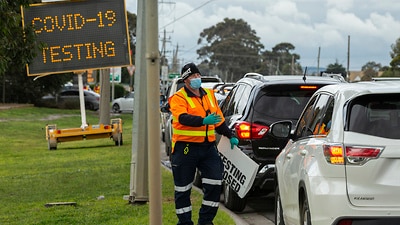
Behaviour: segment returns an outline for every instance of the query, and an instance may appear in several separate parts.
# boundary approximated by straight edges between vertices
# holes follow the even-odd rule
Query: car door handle
[[[306,150],[302,150],[301,149],[300,154],[303,156],[307,155],[308,151]]]
[[[290,153],[286,155],[286,157],[287,159],[291,159],[293,156],[294,155]]]

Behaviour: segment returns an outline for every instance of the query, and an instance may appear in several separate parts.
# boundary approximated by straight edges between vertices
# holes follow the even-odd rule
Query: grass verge
[[[44,128],[46,124],[56,124],[59,129],[80,127],[81,121],[79,110],[68,110],[29,107],[0,110],[0,123],[2,130],[0,137],[0,199],[2,206],[0,210],[0,224],[21,225],[34,225],[73,224],[96,225],[101,224],[114,225],[134,224],[141,225],[149,224],[149,209],[148,204],[138,205],[130,205],[122,197],[129,194],[132,134],[132,114],[123,114],[118,117],[123,119],[123,135],[124,145],[119,147],[115,145],[113,141],[108,139],[99,139],[59,143],[55,151],[48,151]],[[173,180],[170,171],[162,167],[162,197],[163,207],[162,222],[167,225],[177,223],[174,207],[173,188]],[[202,195],[196,191],[192,191],[193,221],[197,221],[197,215],[202,199]],[[220,209],[214,221],[215,224],[226,225],[235,224],[228,214]],[[98,112],[87,111],[87,121],[91,124],[98,124]],[[77,206],[61,206],[45,207],[46,204],[55,202],[76,202]],[[101,201],[97,198],[104,195]]]

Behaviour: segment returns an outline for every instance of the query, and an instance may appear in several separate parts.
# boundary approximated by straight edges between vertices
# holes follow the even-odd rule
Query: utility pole
[[[348,51],[347,58],[347,71],[345,79],[346,80],[348,81],[350,74],[349,70],[350,60],[350,35],[348,35],[348,49],[347,53]]]
[[[159,143],[160,137],[160,127],[159,102],[160,88],[159,75],[160,71],[158,41],[158,9],[157,0],[146,0],[145,14],[146,24],[145,34],[146,36],[146,65],[148,81],[147,84],[147,111],[148,135],[147,135],[149,159],[148,158],[149,184],[149,196],[150,200],[149,207],[150,216],[149,220],[149,224],[154,225],[162,225],[162,218],[161,173],[161,166],[160,147]]]
[[[99,123],[102,124],[110,124],[110,76],[109,69],[100,69],[100,88],[101,86],[100,93],[100,100],[99,119]]]
[[[164,29],[162,42],[161,57],[161,65],[162,75],[161,77],[163,94],[165,93],[163,92],[167,89],[168,75],[168,65],[166,55],[166,44],[167,40],[166,35],[166,30]]]
[[[291,64],[291,74],[295,74],[294,71],[294,65],[295,67],[294,62],[294,55],[292,55]]]
[[[159,118],[159,92],[160,88],[159,81],[160,61],[158,45],[158,17],[157,0],[138,0],[137,35],[136,61],[138,73],[144,76],[135,76],[135,109],[139,109],[133,114],[132,147],[130,194],[129,199],[131,203],[138,202],[149,201],[149,224],[154,225],[162,225],[162,219],[161,182],[161,165],[159,139],[160,141]]]
[[[317,64],[317,76],[321,75],[320,74],[320,70],[319,72],[320,68],[320,55],[321,47],[318,48]]]
[[[178,59],[178,55],[179,47],[177,43],[176,48],[173,52],[172,67],[171,71],[175,73],[179,73],[179,69],[178,68],[179,64]]]
[[[134,77],[135,81],[134,83],[135,99],[134,103],[135,113],[133,113],[132,136],[132,152],[131,165],[130,190],[129,203],[141,203],[149,201],[148,190],[148,156],[147,151],[148,147],[147,138],[147,99],[146,94],[147,76],[140,76],[147,74],[146,67],[146,63],[144,59],[146,50],[145,47],[146,42],[145,27],[146,22],[145,17],[145,0],[138,0],[137,21],[137,41],[135,58],[136,66],[136,70],[139,75]]]

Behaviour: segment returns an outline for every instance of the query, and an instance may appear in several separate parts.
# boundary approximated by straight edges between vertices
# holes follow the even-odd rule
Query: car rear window
[[[254,108],[254,120],[258,121],[263,120],[262,118],[269,120],[269,122],[274,122],[280,120],[297,120],[299,117],[306,104],[313,94],[319,87],[314,86],[314,88],[308,89],[307,88],[303,89],[298,85],[281,85],[279,86],[275,86],[273,87],[269,86],[261,91],[258,98],[256,100]]]
[[[399,133],[400,125],[400,94],[376,94],[372,95],[366,95],[356,98],[350,103],[347,117],[348,131],[356,132],[371,135],[387,138],[400,139],[400,131]]]

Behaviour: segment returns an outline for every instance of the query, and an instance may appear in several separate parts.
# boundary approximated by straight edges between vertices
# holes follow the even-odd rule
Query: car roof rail
[[[260,80],[262,80],[264,76],[258,73],[252,72],[248,73],[247,73],[242,77],[247,78],[252,78]]]
[[[377,81],[400,81],[400,77],[372,77],[371,80],[376,82]]]
[[[322,74],[321,72],[321,76],[328,77],[330,77],[338,80],[342,82],[346,82],[346,81],[343,76],[339,73],[340,74],[328,73],[323,72]]]

